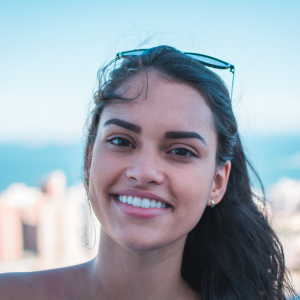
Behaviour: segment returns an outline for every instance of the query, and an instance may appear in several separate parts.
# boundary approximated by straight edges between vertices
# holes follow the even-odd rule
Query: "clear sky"
[[[211,55],[234,64],[236,68],[236,78],[234,90],[233,103],[242,134],[247,135],[257,135],[300,134],[300,98],[299,94],[300,82],[300,4],[300,0],[246,1],[230,0],[226,1],[178,0],[165,1],[161,0],[134,0],[36,1],[29,0],[19,1],[0,1],[0,142],[15,142],[38,143],[46,142],[71,143],[80,140],[82,133],[88,106],[97,85],[96,76],[99,67],[113,58],[118,51],[135,49],[143,42],[145,47],[167,44],[184,51],[195,52]]]

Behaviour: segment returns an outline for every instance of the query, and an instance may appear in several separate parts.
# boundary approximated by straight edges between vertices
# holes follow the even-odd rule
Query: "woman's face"
[[[197,223],[212,198],[218,203],[221,199],[225,191],[230,168],[230,162],[221,168],[216,165],[217,134],[214,128],[212,113],[200,93],[186,84],[172,82],[164,79],[151,71],[148,75],[148,87],[146,95],[147,82],[145,74],[138,75],[118,91],[125,92],[124,97],[134,97],[138,95],[137,99],[131,102],[115,104],[105,107],[102,113],[94,146],[90,151],[91,163],[86,173],[89,178],[89,195],[94,212],[108,235],[121,245],[131,250],[138,251],[156,249],[185,238]]]

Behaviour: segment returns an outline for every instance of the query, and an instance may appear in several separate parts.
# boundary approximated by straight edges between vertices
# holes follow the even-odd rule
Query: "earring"
[[[214,208],[215,204],[216,205],[214,200],[212,198],[211,201],[211,208]]]

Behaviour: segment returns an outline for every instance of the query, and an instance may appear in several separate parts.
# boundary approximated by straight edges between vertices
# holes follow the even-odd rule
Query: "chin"
[[[165,245],[156,244],[150,243],[142,243],[132,242],[134,243],[129,243],[119,244],[123,247],[131,251],[136,252],[140,252],[151,251],[164,247]]]
[[[148,251],[158,249],[168,245],[167,241],[163,237],[160,241],[158,238],[152,238],[148,236],[140,234],[135,234],[137,235],[129,235],[131,236],[122,235],[122,238],[118,239],[116,239],[117,243],[121,245],[123,247],[131,251],[139,252],[144,251]]]

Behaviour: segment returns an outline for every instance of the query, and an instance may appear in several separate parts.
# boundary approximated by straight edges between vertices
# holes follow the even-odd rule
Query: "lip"
[[[128,189],[124,190],[121,190],[115,193],[111,193],[115,196],[119,195],[123,195],[137,197],[142,198],[140,199],[147,198],[151,200],[153,199],[154,200],[159,201],[162,203],[164,203],[169,206],[172,206],[172,204],[167,201],[167,200],[149,192],[140,191],[132,189]]]
[[[126,203],[123,203],[118,200],[117,196],[112,196],[114,202],[119,209],[125,214],[129,216],[134,218],[147,219],[155,218],[160,216],[164,214],[172,208],[170,206],[163,208],[142,208],[133,206]]]

